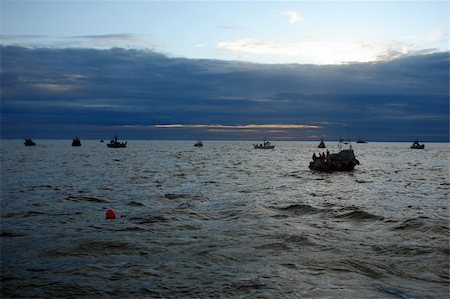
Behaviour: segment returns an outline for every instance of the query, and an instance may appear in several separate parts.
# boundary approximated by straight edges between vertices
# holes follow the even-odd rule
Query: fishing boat
[[[111,142],[107,144],[107,147],[112,148],[125,148],[127,144],[127,142],[119,142],[117,138],[117,136],[115,136],[115,138],[110,141]]]
[[[320,148],[325,148],[326,147],[324,141],[322,137],[321,141],[317,147]]]
[[[366,141],[362,139],[358,139],[356,143],[366,143]]]
[[[273,145],[268,141],[265,139],[264,138],[264,142],[261,144],[253,144],[254,148],[257,149],[274,149],[275,147],[275,145]]]
[[[360,163],[356,158],[350,143],[341,139],[338,144],[339,152],[330,154],[328,150],[324,153],[319,154],[318,156],[314,153],[312,157],[312,161],[309,163],[309,167],[311,170],[328,172],[341,171],[352,171],[356,165],[359,165]]]
[[[424,149],[425,147],[425,145],[423,144],[419,144],[419,141],[416,140],[416,142],[415,140],[411,146],[411,149]]]
[[[79,138],[77,137],[76,136],[74,140],[73,138],[72,145],[73,146],[81,146],[81,142]]]
[[[27,146],[34,146],[37,144],[34,142],[30,139],[25,139],[24,145]]]
[[[203,147],[203,144],[201,140],[198,140],[194,145],[194,147]]]

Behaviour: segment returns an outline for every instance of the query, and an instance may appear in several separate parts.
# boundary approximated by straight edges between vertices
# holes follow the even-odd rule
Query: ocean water
[[[204,148],[193,148],[194,141],[129,141],[127,149],[110,149],[96,140],[82,140],[82,148],[71,147],[71,140],[36,140],[37,147],[25,147],[22,140],[2,140],[1,149],[1,298],[20,297],[64,297],[87,298],[109,297],[136,298],[449,298],[449,144],[426,144],[425,150],[412,150],[409,143],[380,143],[352,144],[360,163],[352,173],[316,173],[307,168],[314,150],[318,154],[317,142],[274,142],[276,150],[254,150],[251,142],[204,142]],[[108,207],[116,211],[117,219],[104,219]],[[327,141],[330,151],[336,150],[336,144]]]

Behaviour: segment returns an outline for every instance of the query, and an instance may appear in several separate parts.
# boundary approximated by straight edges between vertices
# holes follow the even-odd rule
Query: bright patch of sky
[[[336,1],[327,2],[319,1],[292,1],[288,2],[270,1],[221,2],[215,1],[182,2],[168,1],[1,1],[0,43],[4,45],[14,45],[56,47],[85,47],[100,48],[119,47],[143,49],[147,48],[176,57],[240,60],[262,63],[303,63],[326,64],[373,61],[411,54],[448,51],[449,1],[354,1],[350,2]]]

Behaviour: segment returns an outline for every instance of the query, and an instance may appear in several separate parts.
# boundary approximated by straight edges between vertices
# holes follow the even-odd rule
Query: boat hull
[[[107,147],[110,148],[126,148],[126,144],[107,144]]]
[[[356,165],[358,165],[357,163],[353,162],[352,162],[331,163],[314,161],[309,163],[309,167],[310,169],[315,171],[330,172],[340,171],[345,172],[353,171]]]

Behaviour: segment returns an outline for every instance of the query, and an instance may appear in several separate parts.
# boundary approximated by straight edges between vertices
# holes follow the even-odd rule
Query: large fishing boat
[[[318,157],[314,152],[312,160],[309,164],[309,168],[312,170],[319,171],[331,172],[336,171],[352,171],[356,165],[359,165],[360,163],[356,158],[350,143],[341,139],[338,144],[339,152],[337,153],[330,154],[328,149],[326,153],[319,153]]]

